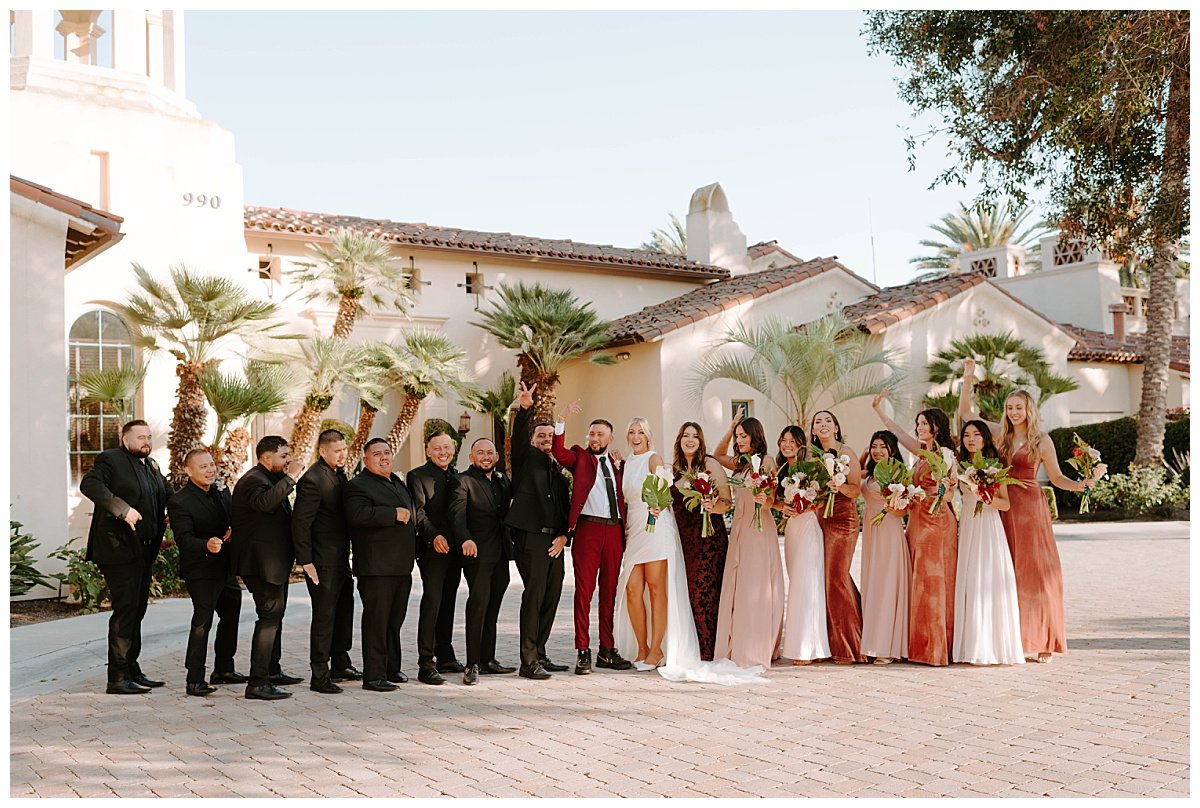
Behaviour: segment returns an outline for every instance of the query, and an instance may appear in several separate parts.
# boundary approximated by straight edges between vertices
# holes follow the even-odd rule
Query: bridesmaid
[[[871,525],[872,519],[886,507],[886,500],[873,480],[875,465],[886,458],[893,458],[903,462],[895,433],[883,429],[872,435],[868,452],[864,457],[864,481],[862,486],[865,505],[863,514],[862,585],[863,617],[862,651],[865,656],[874,658],[874,664],[886,664],[908,656],[909,591],[911,583],[911,565],[901,512],[890,510],[878,526]]]
[[[860,492],[861,468],[857,455],[845,445],[839,423],[830,411],[819,411],[813,418],[809,429],[814,441],[825,453],[848,458],[849,468],[846,482],[837,489],[833,514],[825,519],[823,510],[817,512],[824,538],[825,580],[829,641],[834,663],[849,664],[866,661],[861,651],[862,615],[860,594],[850,574],[850,569],[859,535],[859,521],[855,502]]]
[[[907,533],[911,563],[911,587],[909,617],[909,661],[936,666],[948,666],[953,642],[958,527],[948,493],[935,513],[928,513],[939,485],[933,480],[928,462],[919,457],[913,467],[914,483],[925,490],[928,500],[910,509]],[[881,411],[881,403],[888,392],[885,388],[872,400],[872,406],[883,422],[897,437],[903,447],[913,453],[922,448],[933,451],[945,447],[954,450],[948,416],[938,408],[922,410],[915,418],[916,438],[907,433]],[[950,486],[956,484],[958,477],[952,468]]]
[[[770,513],[774,492],[753,495],[749,489],[738,487],[734,495],[735,510],[720,598],[714,659],[731,659],[740,667],[761,666],[768,669],[776,655],[782,633],[784,604],[784,586],[778,539]],[[773,472],[773,462],[769,455],[761,422],[755,418],[743,418],[740,411],[738,417],[715,450],[714,456],[725,467],[744,480],[750,469],[746,456],[760,455],[763,469]],[[763,506],[762,529],[754,526],[754,502]],[[731,439],[735,442],[735,455],[726,455]]]
[[[1026,392],[1018,389],[1006,398],[1003,425],[984,421],[991,430],[1001,435],[997,447],[1004,462],[1011,466],[1011,475],[1027,483],[1023,488],[1014,486],[1010,492],[1010,509],[1001,516],[1015,572],[1020,614],[1022,642],[1026,660],[1049,663],[1053,654],[1067,651],[1066,640],[1062,570],[1048,505],[1037,479],[1038,468],[1043,465],[1051,484],[1063,490],[1082,492],[1088,484],[1065,477],[1059,466],[1054,445],[1048,434],[1041,429],[1039,412],[1035,400]],[[959,406],[960,421],[978,417],[971,403],[975,364],[972,358],[964,361],[964,379]],[[1096,468],[1095,480],[1104,475],[1106,467]]]
[[[675,441],[673,462],[676,485],[682,475],[708,471],[714,483],[716,496],[706,500],[695,512],[686,508],[677,487],[673,485],[673,510],[679,532],[688,584],[690,602],[698,637],[701,660],[713,661],[721,587],[729,541],[726,525],[722,516],[732,505],[732,498],[725,470],[707,451],[701,426],[691,420],[682,425]],[[711,513],[711,536],[702,539],[702,509]]]
[[[815,660],[828,658],[832,655],[829,646],[826,606],[823,535],[816,514],[810,509],[798,514],[789,504],[782,501],[783,489],[781,485],[777,490],[774,508],[781,511],[787,520],[784,535],[784,553],[787,572],[787,604],[781,655],[797,666],[809,665]],[[789,425],[783,429],[777,442],[779,453],[776,461],[781,478],[790,474],[789,465],[805,460],[808,444],[801,426]]]

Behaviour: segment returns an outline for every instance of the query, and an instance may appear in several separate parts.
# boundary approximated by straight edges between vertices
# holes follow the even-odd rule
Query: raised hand
[[[518,401],[521,409],[528,409],[532,407],[534,403],[534,395],[536,388],[536,384],[532,386],[527,386],[522,380],[519,384],[519,392]]]
[[[580,399],[576,399],[569,404],[558,417],[558,421],[565,421],[568,416],[580,414],[582,411],[582,407],[580,403]]]
[[[732,425],[734,428],[746,418],[747,414],[745,404],[740,405],[734,417]]]
[[[969,357],[964,359],[963,364],[963,374],[964,378],[974,378],[975,375],[976,363],[974,359]]]
[[[888,388],[884,387],[880,392],[875,395],[871,403],[871,407],[876,410],[878,410],[881,403],[886,399],[888,392]]]

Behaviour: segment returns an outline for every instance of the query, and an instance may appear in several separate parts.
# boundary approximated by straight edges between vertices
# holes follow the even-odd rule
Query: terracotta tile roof
[[[843,308],[843,314],[849,322],[868,334],[880,333],[890,326],[946,301],[986,281],[983,276],[975,273],[960,273],[931,280],[914,282],[899,286],[885,288],[873,295]]]
[[[245,229],[272,232],[286,232],[314,236],[328,235],[338,228],[349,228],[374,234],[395,243],[428,248],[516,256],[525,256],[556,261],[625,268],[644,274],[690,277],[701,280],[728,278],[728,270],[691,261],[683,257],[642,250],[502,233],[433,226],[421,223],[404,223],[387,220],[317,213],[280,208],[244,206]]]
[[[751,261],[755,260],[773,252],[779,253],[795,264],[800,264],[805,262],[800,258],[779,246],[777,241],[773,240],[771,241],[758,243],[748,248],[748,256]]]
[[[809,279],[833,269],[839,269],[854,275],[833,257],[815,259],[784,267],[741,275],[703,286],[666,301],[650,306],[614,321],[610,329],[612,337],[609,347],[648,341],[741,304]]]
[[[119,241],[124,236],[120,231],[123,218],[30,181],[10,175],[10,191],[33,201],[50,207],[91,226],[85,230],[73,222],[67,228],[64,259],[66,270]]]
[[[1141,333],[1127,334],[1124,341],[1118,341],[1113,334],[1096,331],[1065,323],[1059,325],[1071,336],[1076,339],[1076,347],[1069,352],[1068,357],[1069,361],[1132,363],[1140,364],[1144,362],[1143,344],[1145,335]],[[1170,364],[1171,369],[1190,374],[1190,336],[1172,336],[1171,341]]]

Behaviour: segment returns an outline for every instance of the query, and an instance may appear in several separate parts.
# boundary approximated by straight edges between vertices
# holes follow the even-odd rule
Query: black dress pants
[[[194,579],[187,581],[187,587],[193,606],[193,612],[185,660],[188,683],[201,683],[205,681],[208,640],[215,614],[219,619],[215,640],[215,657],[213,670],[217,673],[229,673],[235,671],[234,656],[236,652],[238,628],[242,596],[241,589],[233,575],[222,579],[218,578]]]
[[[253,596],[257,615],[252,641],[249,687],[260,687],[268,685],[270,676],[280,672],[282,622],[287,603],[288,583],[272,584],[259,577],[242,575],[242,579]]]
[[[358,576],[357,583],[362,603],[361,631],[363,658],[363,679],[368,682],[386,679],[389,672],[389,659],[390,641],[394,636],[397,640],[405,618],[412,580],[410,576]]]
[[[466,606],[466,662],[468,666],[487,662],[496,659],[497,621],[504,593],[509,583],[509,561],[481,562],[464,559],[463,572],[468,584],[469,594]]]
[[[417,631],[418,663],[422,667],[435,667],[434,657],[440,663],[446,663],[457,659],[452,644],[456,597],[462,570],[461,560],[452,553],[438,553],[429,548],[418,560],[421,574],[422,588]]]
[[[115,683],[142,674],[138,660],[141,648],[141,625],[147,610],[154,557],[148,547],[141,562],[99,565],[109,589],[112,608],[109,622],[107,680]]]
[[[524,586],[520,609],[520,653],[522,666],[531,667],[546,656],[546,645],[560,601],[565,573],[564,552],[552,559],[547,553],[551,542],[546,534],[519,533],[516,542],[515,561]]]
[[[312,613],[310,633],[310,662],[313,683],[329,678],[330,671],[343,671],[351,666],[349,651],[352,645],[354,602],[353,579],[347,567],[318,567],[317,572],[320,583],[315,585],[306,574],[305,579],[312,603]]]

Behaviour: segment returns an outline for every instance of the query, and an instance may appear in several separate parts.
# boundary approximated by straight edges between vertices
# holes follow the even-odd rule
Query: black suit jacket
[[[272,473],[260,464],[246,472],[238,481],[232,495],[233,531],[231,542],[234,550],[234,570],[238,575],[260,577],[268,583],[278,585],[287,583],[294,563],[294,551],[291,529],[291,508],[288,498],[296,484],[284,473]]]
[[[530,443],[533,408],[519,410],[514,423],[511,445],[512,476],[512,502],[505,521],[507,525],[521,532],[543,535],[547,549],[555,537],[566,534],[569,503],[569,487],[561,469],[551,456],[533,448]]]
[[[223,538],[232,521],[232,496],[228,489],[217,489],[214,485],[207,493],[190,481],[169,499],[167,506],[174,538],[180,552],[180,573],[183,580],[224,579],[230,575],[232,549],[230,543],[225,543],[217,554],[209,553],[207,543],[210,538]]]
[[[416,511],[414,520],[418,541],[418,550],[421,555],[437,552],[432,549],[433,539],[442,534],[450,545],[450,556],[458,557],[459,551],[453,539],[453,523],[450,512],[451,491],[457,484],[457,471],[451,466],[444,471],[430,460],[423,465],[411,470],[406,477],[405,482],[413,498]]]
[[[165,509],[173,490],[152,457],[145,460],[150,474],[145,476],[134,464],[142,461],[122,446],[99,453],[93,466],[81,480],[80,492],[95,503],[85,557],[99,564],[139,563],[149,553],[158,554],[166,528],[164,521]],[[142,517],[136,531],[130,528],[123,518],[132,506]]]
[[[415,512],[412,496],[397,474],[392,474],[386,479],[365,469],[347,483],[343,491],[344,508],[353,550],[353,573],[358,577],[411,575],[416,555],[416,531],[411,515],[408,523],[399,523],[396,518],[396,507],[402,507]]]
[[[511,498],[511,483],[502,472],[494,471],[490,481],[482,471],[472,465],[457,476],[457,484],[451,494],[451,511],[454,528],[454,541],[461,548],[463,542],[472,539],[478,548],[476,557],[463,557],[463,564],[511,560],[514,556],[509,529],[504,523]]]
[[[301,565],[311,563],[319,567],[349,568],[349,536],[344,514],[342,494],[347,478],[344,469],[333,469],[322,459],[318,459],[297,482],[292,514],[292,532],[296,562]]]

